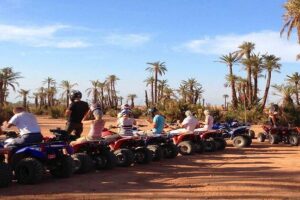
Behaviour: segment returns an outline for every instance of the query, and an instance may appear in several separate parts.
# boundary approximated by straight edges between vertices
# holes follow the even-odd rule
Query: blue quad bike
[[[62,178],[68,178],[73,174],[74,170],[74,163],[71,154],[73,153],[73,149],[66,142],[62,141],[56,141],[55,137],[50,139],[47,139],[41,143],[33,144],[29,144],[17,146],[10,146],[8,151],[4,152],[0,158],[2,165],[5,159],[4,154],[8,155],[7,156],[7,164],[3,165],[11,168],[18,183],[25,184],[33,184],[37,183],[41,181],[45,172],[45,171],[49,171],[51,175],[55,177]],[[11,132],[5,135],[10,138],[13,136]],[[2,147],[5,146],[5,141],[2,141]],[[2,183],[2,177],[0,180],[0,186]]]
[[[250,126],[249,125],[241,124],[236,124],[232,125],[228,123],[225,123],[221,124],[215,124],[213,127],[213,129],[221,130],[222,132],[223,138],[232,140],[233,144],[236,148],[241,148],[250,147],[252,143],[252,139],[253,139],[255,134],[253,130],[250,130]]]

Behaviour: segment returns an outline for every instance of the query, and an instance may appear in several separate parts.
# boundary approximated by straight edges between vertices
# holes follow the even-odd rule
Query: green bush
[[[13,113],[13,107],[11,106],[5,106],[2,108],[0,108],[0,121],[1,125],[4,121],[8,121],[14,114]]]
[[[52,119],[53,118],[55,119],[62,118],[65,116],[65,107],[59,106],[55,106],[57,107],[53,107],[49,108],[49,113]]]
[[[117,117],[118,111],[114,109],[108,109],[106,112],[106,114],[112,117]]]
[[[144,112],[145,113],[146,112],[138,108],[133,108],[132,111],[133,118],[137,118],[136,119],[142,116]]]
[[[38,115],[44,115],[48,113],[48,112],[43,109],[39,108],[31,108],[30,110],[33,114]]]

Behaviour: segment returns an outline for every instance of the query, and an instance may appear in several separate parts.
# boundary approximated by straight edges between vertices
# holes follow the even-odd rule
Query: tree
[[[294,84],[295,88],[295,91],[294,92],[296,97],[296,101],[297,105],[300,105],[299,102],[299,88],[298,88],[300,81],[300,74],[297,72],[296,72],[291,75],[292,76],[287,75],[287,81],[292,84]]]
[[[27,107],[27,98],[30,91],[31,90],[27,90],[21,89],[18,91],[19,95],[18,97],[22,97],[22,102],[24,103],[22,103],[24,108],[26,109]]]
[[[227,109],[227,98],[230,96],[226,94],[223,95],[224,101],[224,107],[226,111]]]
[[[116,108],[118,103],[117,93],[115,87],[117,79],[118,80],[120,79],[115,75],[109,75],[106,80],[107,80],[107,84],[109,85],[110,89],[109,89],[111,97],[110,97],[112,105],[111,106]]]
[[[261,77],[262,70],[263,58],[258,54],[254,54],[251,56],[252,68],[252,75],[254,82],[253,99],[254,103],[257,104],[258,102],[258,78]]]
[[[235,81],[233,71],[233,65],[237,63],[239,61],[238,54],[229,53],[228,55],[224,55],[219,58],[220,60],[218,61],[227,65],[229,69],[229,78],[231,87],[231,91],[232,103],[234,109],[236,109],[238,105],[237,94],[236,96]]]
[[[92,96],[92,101],[93,105],[95,103],[97,103],[99,94],[98,88],[99,86],[99,81],[97,80],[93,81],[93,80],[90,81],[92,85],[92,87],[87,89],[86,90],[88,98],[90,96]]]
[[[152,106],[154,102],[154,84],[155,80],[153,76],[151,76],[147,78],[144,82],[146,82],[146,86],[149,86],[150,84],[151,90],[151,96]]]
[[[62,95],[63,96],[61,97],[66,96],[66,103],[67,107],[69,107],[70,97],[70,93],[73,87],[79,84],[76,83],[72,84],[71,82],[67,80],[63,80],[60,84],[60,88],[64,89],[63,90]]]
[[[145,69],[153,74],[154,78],[154,104],[156,104],[158,100],[158,88],[157,90],[158,82],[158,75],[164,75],[167,70],[166,65],[165,67],[165,62],[156,61],[158,62],[146,63],[149,65],[151,65]]]
[[[158,94],[159,98],[158,96],[159,101],[164,95],[163,92],[164,92],[164,88],[169,86],[167,84],[168,81],[166,80],[159,80],[159,96]]]
[[[128,97],[129,100],[130,98],[131,102],[131,108],[134,108],[135,103],[134,105],[134,99],[138,97],[137,96],[136,94],[129,94]]]
[[[51,107],[51,98],[52,92],[51,87],[55,87],[56,82],[53,78],[49,77],[48,77],[43,81],[44,82],[42,83],[47,85],[47,89],[46,90],[47,96],[48,106]]]
[[[274,71],[276,72],[280,72],[281,64],[277,62],[281,61],[280,60],[280,58],[279,58],[274,55],[267,55],[267,54],[263,56],[263,67],[267,72],[267,81],[263,98],[262,107],[263,110],[265,107],[271,83],[272,72]]]
[[[281,35],[281,37],[286,30],[287,32],[287,37],[289,40],[292,31],[295,27],[297,29],[298,41],[299,45],[300,43],[300,1],[298,0],[288,0],[284,5],[284,7],[286,10],[285,14],[283,16],[284,20],[284,24],[282,29],[280,33]]]

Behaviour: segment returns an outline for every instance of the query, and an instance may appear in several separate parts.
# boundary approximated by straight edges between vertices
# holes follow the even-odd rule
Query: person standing
[[[67,109],[65,114],[67,118],[66,129],[66,131],[70,134],[72,134],[74,132],[75,137],[78,138],[80,137],[82,132],[83,132],[83,126],[82,122],[83,118],[87,115],[89,110],[89,106],[87,102],[83,101],[81,101],[82,95],[82,93],[81,92],[77,90],[73,90],[70,95],[71,103],[69,107]]]
[[[3,124],[3,128],[6,129],[16,126],[19,130],[20,132],[20,136],[16,138],[10,139],[9,138],[9,142],[4,146],[15,146],[24,145],[32,143],[38,143],[42,142],[43,138],[40,127],[38,124],[36,117],[31,113],[27,112],[24,107],[15,107],[13,110],[14,116],[7,122],[6,120]]]

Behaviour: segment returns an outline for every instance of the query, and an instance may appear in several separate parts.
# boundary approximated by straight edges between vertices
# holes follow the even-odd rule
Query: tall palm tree
[[[247,72],[247,89],[248,93],[247,94],[247,98],[248,98],[250,102],[248,103],[252,104],[252,78],[251,80],[252,74],[252,67],[250,59],[252,51],[254,50],[255,46],[255,44],[251,42],[244,42],[243,44],[239,46],[240,51],[239,49],[238,53],[240,57],[241,57],[245,55],[244,63],[243,64],[245,65]]]
[[[261,77],[262,69],[263,57],[258,54],[253,54],[251,55],[252,69],[252,75],[254,82],[254,86],[253,95],[253,102],[256,104],[258,100],[258,78]]]
[[[21,89],[18,91],[19,95],[18,97],[22,97],[22,101],[23,103],[22,104],[25,109],[27,108],[27,98],[30,91],[30,90]]]
[[[151,96],[152,106],[154,102],[154,84],[155,80],[153,76],[151,76],[147,78],[144,82],[146,82],[146,86],[150,85],[151,89]]]
[[[47,96],[46,89],[44,87],[40,87],[37,91],[38,95],[39,95],[39,99],[40,103],[38,104],[40,104],[40,108],[46,105],[46,100],[45,100]]]
[[[295,88],[295,92],[296,100],[297,105],[300,105],[299,102],[299,89],[298,87],[300,83],[300,74],[297,72],[296,72],[291,75],[292,76],[287,75],[287,81],[292,84],[294,84]]]
[[[227,109],[227,98],[230,96],[226,94],[223,95],[224,101],[224,107],[226,111]]]
[[[0,69],[0,106],[3,106],[5,101],[8,94],[8,87],[11,87],[13,91],[16,91],[16,84],[17,86],[19,85],[17,81],[19,79],[23,77],[21,75],[20,77],[20,72],[14,72],[12,67],[8,67]]]
[[[61,97],[66,96],[66,103],[67,107],[69,107],[69,103],[70,99],[69,100],[70,96],[70,93],[73,87],[79,84],[75,83],[72,84],[70,81],[67,80],[63,80],[62,82],[61,80],[60,87],[61,88],[63,89],[62,95],[63,96]]]
[[[120,79],[115,75],[109,75],[107,78],[107,82],[110,86],[111,96],[111,98],[113,105],[111,106],[116,107],[117,107],[118,101],[115,87],[117,79],[118,80]]]
[[[99,86],[99,81],[97,80],[93,81],[93,80],[90,81],[92,86],[93,87],[86,89],[87,95],[88,97],[92,95],[92,103],[97,103],[99,94],[98,88]]]
[[[100,98],[101,105],[101,109],[104,110],[105,98],[105,94],[104,94],[106,86],[106,81],[102,82],[99,81],[98,85],[98,89]]]
[[[165,62],[156,61],[158,62],[153,62],[152,63],[150,62],[146,64],[151,65],[145,69],[153,74],[154,78],[154,103],[156,104],[158,100],[158,92],[157,88],[158,84],[158,75],[164,75],[167,70],[166,65],[165,67]]]
[[[219,58],[220,60],[218,61],[227,65],[229,69],[229,73],[231,89],[232,103],[234,109],[236,109],[238,105],[237,94],[236,96],[235,81],[233,71],[233,65],[234,65],[239,62],[238,54],[229,53],[228,55],[224,55]]]
[[[42,83],[47,85],[47,89],[46,92],[52,92],[51,91],[50,87],[51,88],[53,86],[55,86],[56,82],[53,78],[49,77],[47,77]],[[50,93],[47,93],[47,96],[48,106],[52,106],[51,105],[50,101],[51,95]]]
[[[295,92],[295,88],[293,86],[289,85],[285,85],[283,84],[279,85],[275,84],[276,85],[271,86],[276,90],[274,94],[277,95],[282,96],[283,100],[283,105],[293,104],[293,98],[292,100],[291,95]]]
[[[265,91],[262,104],[262,109],[266,108],[265,107],[271,83],[272,72],[280,72],[281,64],[279,63],[280,59],[274,55],[267,55],[267,54],[263,56],[263,67],[267,72],[267,81],[265,89]]]
[[[284,5],[284,7],[286,10],[285,14],[283,15],[284,21],[284,25],[280,33],[281,35],[283,34],[286,29],[287,31],[287,38],[289,38],[293,29],[295,28],[297,29],[298,41],[299,45],[300,43],[300,1],[298,0],[288,0]]]
[[[138,97],[137,96],[136,94],[129,94],[128,97],[129,100],[130,98],[131,102],[131,108],[134,108],[135,103],[134,105],[134,99]]]
[[[164,94],[163,94],[165,86],[166,87],[168,87],[167,81],[168,82],[167,80],[159,80],[159,82],[160,94],[158,95],[160,100],[162,98]]]

